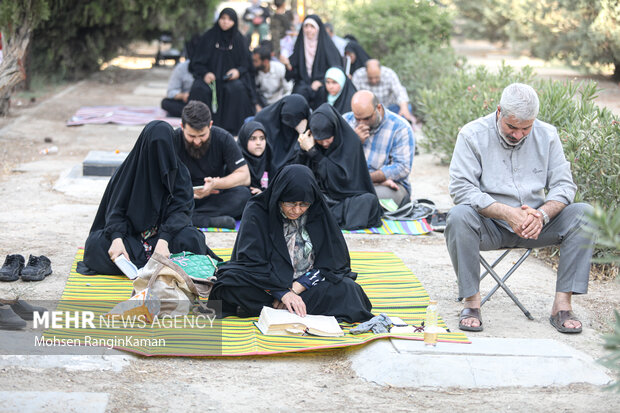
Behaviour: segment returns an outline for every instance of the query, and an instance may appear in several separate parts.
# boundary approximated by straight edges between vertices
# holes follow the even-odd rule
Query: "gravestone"
[[[82,163],[83,169],[83,176],[112,176],[128,155],[128,152],[104,151],[90,151]]]

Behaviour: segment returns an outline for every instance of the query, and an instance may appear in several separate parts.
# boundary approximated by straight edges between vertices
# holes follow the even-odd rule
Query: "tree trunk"
[[[25,23],[11,35],[5,43],[3,50],[3,59],[0,65],[0,116],[4,116],[8,113],[11,95],[15,86],[25,79],[26,75],[23,63],[25,54],[32,34],[32,28],[30,24]]]
[[[616,81],[620,82],[620,62],[614,62],[614,72],[612,76],[612,79]]]

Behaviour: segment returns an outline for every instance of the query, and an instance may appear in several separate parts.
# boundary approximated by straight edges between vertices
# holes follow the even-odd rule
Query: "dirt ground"
[[[16,366],[4,369],[0,377],[0,390],[87,391],[111,393],[108,411],[118,412],[142,410],[152,412],[198,408],[217,411],[244,411],[251,408],[258,411],[309,410],[325,411],[370,409],[384,411],[436,410],[443,411],[504,410],[527,411],[615,411],[618,405],[619,397],[594,386],[577,384],[565,387],[478,389],[467,390],[446,388],[429,390],[382,387],[359,378],[349,367],[347,352],[357,350],[338,350],[305,355],[233,358],[133,358],[130,367],[120,372],[69,372],[63,369],[30,370]],[[82,196],[72,192],[53,189],[59,177],[82,162],[89,150],[130,151],[142,127],[110,125],[65,126],[66,120],[81,106],[108,105],[158,105],[161,97],[144,91],[164,86],[172,69],[165,67],[146,70],[109,70],[84,81],[64,86],[30,102],[14,107],[10,116],[0,120],[0,256],[13,253],[45,255],[51,259],[54,273],[40,283],[26,284],[20,281],[0,284],[0,295],[20,294],[25,299],[58,299],[62,293],[76,249],[84,243],[99,201],[99,196]],[[601,332],[609,331],[614,309],[620,307],[619,283],[591,281],[589,294],[574,299],[574,309],[584,323],[584,333],[575,336],[558,334],[548,323],[555,282],[555,272],[541,260],[531,257],[508,283],[536,319],[529,322],[504,293],[500,292],[484,307],[485,331],[476,335],[482,337],[549,338],[568,344],[597,358],[603,355]],[[426,236],[347,235],[350,250],[393,251],[417,275],[431,296],[439,301],[440,312],[450,328],[456,329],[460,306],[456,301],[456,282],[442,233]],[[448,193],[448,171],[430,154],[421,153],[415,160],[411,177],[415,198],[431,198],[444,211],[452,205]],[[212,247],[232,247],[236,234],[207,234],[207,243]],[[603,102],[616,110],[620,107],[619,86],[610,83]],[[52,145],[59,146],[58,154],[40,155],[38,151]],[[103,190],[103,182],[93,182]],[[483,283],[483,293],[491,285]]]

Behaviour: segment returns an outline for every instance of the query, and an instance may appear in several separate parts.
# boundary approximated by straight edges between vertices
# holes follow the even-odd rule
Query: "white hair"
[[[513,83],[504,89],[499,103],[500,109],[500,116],[510,117],[512,116],[519,120],[535,120],[539,111],[539,99],[537,93],[531,86],[520,83]]]

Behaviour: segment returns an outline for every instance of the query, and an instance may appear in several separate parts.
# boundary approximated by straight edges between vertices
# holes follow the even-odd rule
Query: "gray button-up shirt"
[[[455,204],[467,204],[479,211],[497,202],[516,207],[527,205],[533,208],[538,208],[547,201],[558,201],[568,205],[573,201],[577,188],[572,179],[570,163],[566,160],[556,127],[536,119],[530,134],[515,146],[508,145],[498,134],[495,112],[465,125],[459,133],[450,166],[450,194]],[[507,223],[501,222],[505,227],[510,229]]]
[[[182,93],[189,92],[194,81],[194,77],[192,75],[189,71],[189,60],[185,61],[177,64],[172,73],[169,79],[168,87],[167,92],[167,98],[173,99],[178,93]]]

